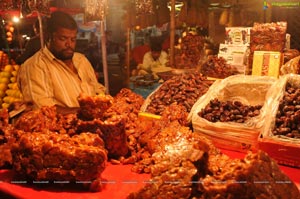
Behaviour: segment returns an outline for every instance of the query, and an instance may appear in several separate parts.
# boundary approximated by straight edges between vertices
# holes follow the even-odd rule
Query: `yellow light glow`
[[[185,4],[182,2],[180,2],[176,1],[175,4],[175,11],[180,11],[182,6]],[[170,4],[172,3],[168,3],[168,7],[171,12],[171,5]]]
[[[20,21],[19,17],[14,16],[12,19],[13,22],[18,23]]]

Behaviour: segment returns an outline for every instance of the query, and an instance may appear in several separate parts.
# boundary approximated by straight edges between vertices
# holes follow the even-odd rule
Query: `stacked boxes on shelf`
[[[266,76],[264,75],[278,77],[279,75],[279,69],[283,62],[283,52],[286,46],[286,40],[287,22],[273,22],[271,23],[254,23],[253,27],[250,32],[251,32],[250,43],[250,52],[249,56],[248,63],[249,74],[261,76],[261,75]]]

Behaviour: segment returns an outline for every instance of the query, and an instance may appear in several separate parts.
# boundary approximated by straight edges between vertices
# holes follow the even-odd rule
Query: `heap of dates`
[[[154,114],[161,115],[165,108],[174,103],[185,106],[187,112],[189,112],[199,97],[206,93],[213,81],[208,81],[206,77],[199,73],[187,73],[181,75],[175,76],[163,83],[156,92],[150,96],[151,103],[147,107],[146,112],[152,113]]]
[[[280,101],[278,110],[276,115],[275,126],[272,131],[274,135],[280,135],[292,138],[296,138],[300,139],[300,88],[296,88],[292,86],[289,82],[286,86],[286,90],[284,94],[283,99]]]
[[[193,35],[192,33],[188,33],[184,38],[183,36],[180,45],[180,49],[175,55],[175,64],[174,68],[196,68],[198,65],[200,60],[204,54],[204,49],[205,39],[203,36],[199,35]]]
[[[219,100],[215,98],[208,103],[205,108],[201,110],[198,114],[201,117],[211,122],[232,122],[243,123],[249,119],[253,117],[257,116],[260,114],[260,110],[262,107],[261,105],[257,105],[253,106],[249,105],[245,105],[238,101],[219,101]]]
[[[227,61],[222,57],[213,56],[209,56],[207,60],[202,64],[200,71],[203,74],[209,77],[220,78],[224,78],[228,77],[232,75],[238,74],[238,73],[237,69],[233,66],[227,63]]]

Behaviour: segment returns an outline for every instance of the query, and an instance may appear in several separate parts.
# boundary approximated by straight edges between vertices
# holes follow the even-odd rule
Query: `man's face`
[[[63,60],[68,60],[72,59],[75,50],[76,42],[77,30],[72,30],[64,28],[57,28],[59,29],[55,32],[53,34],[52,41],[51,39],[49,48],[56,58],[65,61]]]
[[[156,60],[160,57],[161,51],[151,51],[152,56],[154,60]]]

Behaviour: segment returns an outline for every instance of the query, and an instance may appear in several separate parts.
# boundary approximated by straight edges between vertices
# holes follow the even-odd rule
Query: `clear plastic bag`
[[[215,145],[224,148],[241,151],[250,149],[255,151],[258,147],[258,137],[265,121],[265,116],[268,111],[265,105],[266,101],[271,100],[266,96],[271,96],[268,93],[270,88],[276,80],[276,78],[265,76],[255,76],[235,75],[222,80],[218,80],[210,87],[209,91],[196,102],[191,111],[188,118],[192,123],[194,132],[199,132],[212,139]],[[221,101],[239,101],[246,105],[262,105],[259,115],[248,120],[243,123],[229,122],[211,122],[199,116],[198,114],[209,102],[215,98]]]
[[[280,71],[280,75],[284,75],[292,73],[294,74],[298,74],[299,72],[299,66],[300,56],[298,56],[290,60],[283,65],[281,66]]]
[[[272,132],[275,126],[276,114],[277,114],[280,102],[283,98],[284,95],[286,91],[286,86],[288,83],[292,85],[292,87],[299,88],[300,88],[300,75],[294,74],[289,74],[282,76],[270,89],[270,94],[272,94],[273,95],[269,97],[273,100],[269,100],[266,104],[266,108],[268,111],[262,131],[262,137],[267,137],[280,141],[287,142],[291,142],[299,145],[300,148],[300,139],[291,138],[286,136],[277,135],[275,136]]]
[[[280,103],[283,98],[286,91],[286,85],[289,83],[293,87],[300,88],[300,75],[292,74],[288,74],[281,77],[270,89],[270,97],[269,95],[270,100],[267,101],[266,106],[266,110],[269,112],[266,115],[265,121],[263,126],[261,135],[259,137],[259,149],[266,152],[280,164],[288,165],[295,167],[300,167],[300,157],[296,154],[299,154],[300,150],[300,139],[292,138],[282,135],[274,135],[273,130],[276,124],[276,117],[279,110]]]

